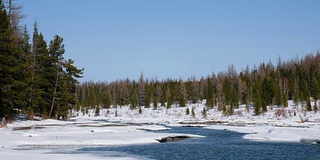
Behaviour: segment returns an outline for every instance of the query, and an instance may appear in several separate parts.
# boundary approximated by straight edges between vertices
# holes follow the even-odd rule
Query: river
[[[303,159],[312,160],[320,159],[320,145],[305,144],[299,143],[275,142],[259,142],[241,139],[245,135],[241,133],[223,130],[217,130],[195,127],[170,127],[172,130],[162,131],[158,132],[193,134],[205,136],[205,138],[193,138],[177,142],[162,143],[156,144],[133,145],[123,146],[97,147],[90,147],[79,149],[80,152],[90,154],[94,154],[111,158],[122,157],[132,157],[136,159],[177,160],[191,160],[228,159],[266,159],[270,160],[275,159],[295,159],[299,160]]]

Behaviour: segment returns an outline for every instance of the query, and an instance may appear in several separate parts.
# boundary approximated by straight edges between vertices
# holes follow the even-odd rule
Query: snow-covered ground
[[[278,108],[274,108],[259,116],[253,116],[252,112],[247,113],[244,107],[236,110],[233,116],[225,116],[215,109],[207,110],[207,116],[203,118],[202,111],[205,106],[201,103],[188,105],[190,112],[194,107],[195,116],[185,114],[187,107],[175,107],[168,109],[161,107],[155,110],[152,108],[142,108],[142,114],[139,114],[138,110],[130,110],[128,106],[114,108],[107,110],[102,108],[99,116],[94,116],[94,110],[90,110],[86,116],[81,113],[73,113],[77,116],[67,121],[48,120],[36,121],[16,121],[8,125],[8,128],[0,128],[0,157],[4,159],[29,159],[42,160],[46,158],[53,159],[97,159],[106,157],[87,154],[77,151],[77,149],[86,146],[104,146],[136,144],[153,143],[159,143],[157,140],[164,137],[182,135],[178,134],[153,132],[148,132],[148,130],[163,130],[170,129],[170,126],[174,126],[191,125],[205,127],[211,129],[221,129],[247,133],[244,137],[246,139],[264,141],[286,141],[299,142],[301,138],[314,139],[320,139],[320,113],[308,112],[303,111],[300,107],[294,107],[290,101],[287,109]],[[116,155],[114,159],[141,159],[141,157],[137,157],[126,155],[120,157]],[[117,154],[110,151],[108,159],[112,159],[112,154]],[[302,124],[301,119],[307,121]],[[188,135],[196,137],[198,135]],[[167,125],[164,128],[163,124]]]

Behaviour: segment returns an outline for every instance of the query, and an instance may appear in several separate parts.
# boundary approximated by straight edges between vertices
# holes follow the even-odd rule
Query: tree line
[[[64,49],[63,38],[57,35],[47,44],[42,33],[38,31],[38,26],[36,22],[34,25],[33,34],[31,39],[25,24],[22,28],[19,24],[19,20],[24,17],[20,13],[20,7],[8,0],[7,5],[5,5],[4,1],[0,0],[0,78],[0,117],[21,113],[27,113],[31,120],[36,114],[40,116],[52,118],[53,117],[59,117],[66,118],[70,110],[76,106],[76,85],[79,83],[77,79],[82,77],[83,69],[78,69],[74,64],[73,59],[64,59],[65,47]]]
[[[258,115],[267,111],[269,106],[288,107],[288,100],[293,100],[295,105],[302,104],[305,110],[317,112],[318,108],[316,103],[311,104],[311,96],[316,102],[320,97],[320,54],[318,51],[316,55],[308,54],[302,58],[294,58],[283,62],[279,56],[276,66],[270,62],[261,64],[252,68],[247,67],[238,73],[233,65],[230,65],[225,72],[213,73],[205,78],[203,77],[199,79],[192,77],[185,81],[182,79],[168,79],[160,81],[153,79],[144,79],[143,73],[138,81],[128,79],[111,82],[95,82],[87,81],[77,86],[77,97],[79,104],[77,109],[85,113],[90,109],[95,109],[99,111],[100,107],[107,108],[128,105],[133,109],[144,107],[157,109],[157,107],[162,106],[169,108],[173,106],[184,107],[188,103],[195,103],[205,100],[207,109],[211,109],[215,107],[226,115],[230,115],[234,114],[234,109],[237,109],[242,104],[246,106],[247,110],[253,109],[255,114]]]

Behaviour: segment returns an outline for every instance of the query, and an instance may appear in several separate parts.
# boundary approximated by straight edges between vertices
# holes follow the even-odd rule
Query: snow
[[[252,112],[248,112],[242,107],[236,110],[234,115],[230,116],[225,116],[216,109],[207,110],[207,116],[203,117],[201,113],[205,106],[201,103],[188,105],[190,111],[193,106],[195,109],[195,117],[186,114],[186,107],[175,107],[168,109],[159,106],[156,110],[152,107],[148,108],[142,108],[142,114],[139,114],[138,109],[134,110],[130,110],[128,106],[124,106],[110,109],[101,109],[100,116],[94,116],[94,110],[90,110],[88,115],[84,115],[76,112],[74,115],[78,115],[67,121],[50,120],[30,121],[18,121],[8,124],[8,128],[0,128],[0,155],[1,159],[10,159],[15,160],[29,158],[27,159],[43,160],[44,158],[77,160],[86,159],[104,159],[106,156],[109,159],[145,159],[147,158],[114,152],[107,152],[102,156],[95,154],[91,154],[77,150],[82,147],[99,146],[129,145],[134,144],[160,143],[156,140],[170,136],[186,135],[187,134],[163,133],[156,131],[167,130],[172,126],[180,126],[203,127],[210,129],[228,130],[245,133],[244,139],[259,141],[275,141],[298,142],[302,139],[306,140],[311,139],[320,140],[320,113],[306,112],[299,106],[295,106],[289,101],[289,107],[285,109],[274,107],[269,109],[269,111],[259,116],[254,116]],[[198,135],[187,135],[192,137],[202,137]],[[300,116],[307,122],[303,123],[301,121]]]

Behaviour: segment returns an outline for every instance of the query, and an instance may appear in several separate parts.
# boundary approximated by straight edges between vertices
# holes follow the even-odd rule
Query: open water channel
[[[174,160],[192,160],[239,159],[264,159],[271,160],[286,159],[309,160],[315,160],[320,159],[320,145],[305,144],[299,143],[269,142],[259,142],[246,140],[242,139],[244,134],[225,130],[216,130],[194,127],[170,127],[172,130],[162,131],[158,132],[193,134],[207,136],[204,138],[193,138],[177,142],[162,143],[156,144],[133,145],[123,146],[97,147],[90,147],[79,149],[78,151],[83,153],[100,155],[105,157],[106,159],[111,158],[115,159],[119,158],[130,157],[138,159]]]

